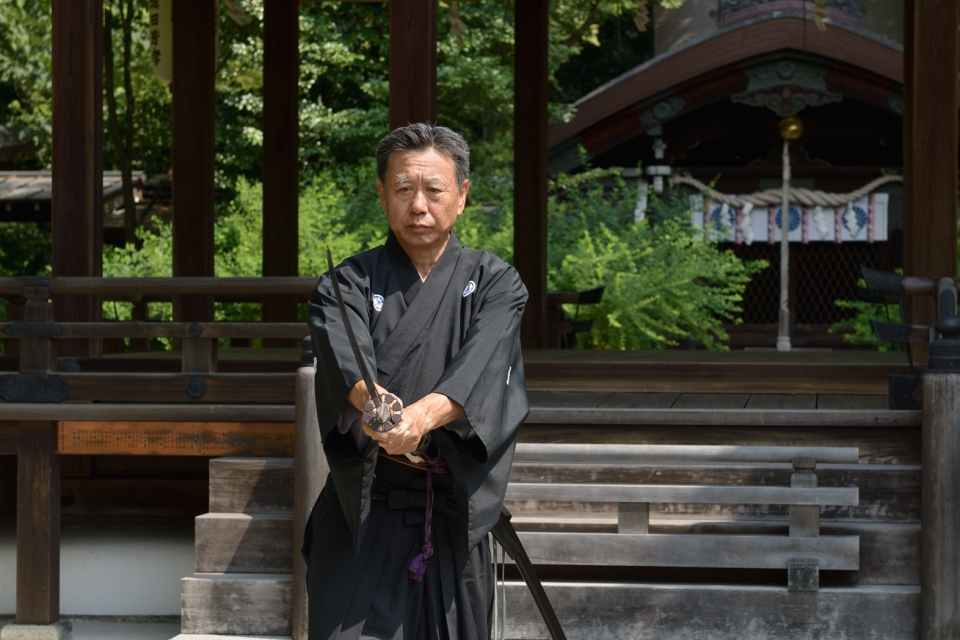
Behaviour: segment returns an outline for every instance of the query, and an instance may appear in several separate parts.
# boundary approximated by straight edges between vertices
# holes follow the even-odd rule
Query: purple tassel
[[[432,517],[434,498],[432,487],[432,473],[446,471],[448,468],[440,453],[435,458],[428,460],[428,465],[426,481],[426,497],[424,531],[424,542],[421,553],[414,557],[409,566],[408,573],[410,579],[420,582],[425,574],[426,568],[426,560],[433,556],[432,535]]]

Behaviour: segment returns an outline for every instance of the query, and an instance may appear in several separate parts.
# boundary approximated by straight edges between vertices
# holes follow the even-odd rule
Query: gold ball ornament
[[[803,135],[803,127],[802,122],[798,117],[792,116],[780,121],[779,126],[780,134],[784,139],[792,141],[797,139]]]

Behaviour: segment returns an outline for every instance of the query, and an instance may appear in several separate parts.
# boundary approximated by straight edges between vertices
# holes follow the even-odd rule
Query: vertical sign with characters
[[[172,55],[173,43],[172,0],[148,0],[149,12],[148,32],[150,45],[150,55],[152,70],[155,76],[167,84],[172,83],[173,67],[173,60]]]

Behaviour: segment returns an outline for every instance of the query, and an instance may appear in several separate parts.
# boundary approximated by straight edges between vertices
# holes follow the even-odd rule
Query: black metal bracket
[[[204,378],[200,376],[192,376],[188,381],[186,385],[186,392],[191,398],[198,399],[206,395],[208,389],[207,384]]]
[[[861,265],[860,269],[868,291],[874,294],[898,297],[902,296],[905,292],[902,282],[903,276],[898,274],[880,271]]]
[[[920,377],[915,375],[902,375],[892,374],[889,379],[888,402],[889,409],[894,410],[918,410],[921,408],[914,395],[920,381]]]
[[[50,339],[62,336],[65,332],[64,327],[58,323],[48,322],[22,322],[18,321],[5,325],[2,330],[3,335],[12,338],[33,338]]]
[[[15,403],[59,403],[66,399],[69,394],[69,383],[63,375],[38,372],[26,372],[6,375],[0,381],[0,394],[6,402]]]
[[[900,344],[909,344],[909,336],[912,329],[912,325],[899,323],[871,320],[870,323],[879,341]]]

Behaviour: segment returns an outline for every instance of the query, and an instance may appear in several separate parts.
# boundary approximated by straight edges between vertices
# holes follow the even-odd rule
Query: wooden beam
[[[858,487],[833,487],[803,488],[778,486],[676,485],[653,484],[649,485],[624,484],[548,483],[533,482],[529,483],[509,483],[505,499],[567,502],[638,503],[752,504],[779,505],[857,505],[859,498]]]
[[[235,455],[284,457],[294,455],[294,424],[284,422],[153,422],[59,421],[59,454],[82,455],[148,455],[215,456]]]
[[[102,0],[54,0],[52,7],[52,32],[53,136],[51,216],[52,224],[52,267],[54,276],[100,276],[102,272],[102,189],[103,156],[102,73]],[[66,321],[98,321],[101,317],[100,296],[73,296],[57,296],[54,301],[56,319]],[[62,355],[99,356],[100,342],[83,340],[61,344]]]
[[[807,557],[820,559],[820,569],[841,570],[857,570],[859,562],[859,540],[857,536],[828,536],[813,538],[798,538],[779,535],[674,534],[591,533],[569,532],[520,532],[520,537],[531,561],[537,565],[576,565],[647,566],[785,569],[790,558]]]
[[[616,461],[637,463],[666,462],[789,462],[798,456],[812,457],[819,463],[858,463],[859,456],[857,447],[794,447],[772,446],[722,446],[696,445],[659,445],[544,443],[517,443],[514,462],[525,461],[583,462],[606,463]]]
[[[848,427],[888,427],[895,428],[920,426],[921,412],[905,410],[825,410],[807,411],[785,410],[708,409],[554,409],[532,408],[524,424],[561,425],[565,424],[576,425],[580,428],[596,429],[597,425],[671,425],[722,426],[733,428],[752,426],[827,427],[831,428]]]
[[[548,58],[549,0],[527,0],[515,5],[515,104],[514,127],[514,263],[529,293],[529,298],[522,321],[521,339],[524,349],[541,349],[547,347],[547,301],[546,276],[547,254],[547,182]]]
[[[196,421],[211,422],[272,422],[277,421],[294,423],[294,406],[289,404],[176,404],[98,403],[9,403],[2,405],[4,421],[0,421],[0,427],[11,425],[11,421],[68,420],[127,421],[151,421],[162,420],[182,422]]]
[[[905,192],[904,249],[904,272],[910,276],[957,276],[957,219],[958,123],[957,116],[958,36],[957,3],[951,0],[925,0],[904,4],[913,4],[911,96],[904,114]],[[932,299],[910,299],[907,322],[930,325],[934,323]],[[926,362],[926,348],[915,356],[915,360]]]
[[[297,0],[268,0],[264,3],[263,148],[263,241],[262,276],[296,276],[298,272],[298,200],[299,188],[298,165],[298,130],[299,8]],[[264,296],[261,318],[269,322],[284,322],[297,320],[297,298],[290,296]],[[292,346],[291,340],[264,340],[264,346]]]
[[[214,153],[216,32],[216,2],[212,0],[173,0],[172,13],[174,32],[173,67],[173,146],[172,153],[174,172],[173,201],[173,276],[214,276],[213,224],[214,220]],[[200,321],[213,319],[213,296],[174,296],[174,320]]]
[[[56,455],[57,435],[56,422],[20,422],[18,432],[17,580],[16,621],[22,625],[45,625],[59,621],[60,561],[60,462]]]
[[[436,123],[437,117],[436,47],[437,43],[437,0],[394,0],[390,3],[389,104],[389,125],[391,130],[411,123],[422,122]]]
[[[62,374],[69,385],[69,401],[74,402],[118,402],[163,403],[199,401],[205,403],[263,403],[292,404],[294,397],[294,375],[290,373],[244,373],[230,374],[198,372],[197,357],[184,362],[182,368],[187,368],[192,361],[193,372],[175,373],[68,373]],[[185,346],[192,339],[184,339]]]

